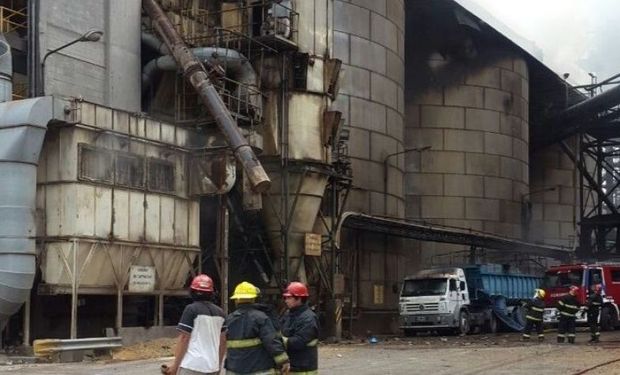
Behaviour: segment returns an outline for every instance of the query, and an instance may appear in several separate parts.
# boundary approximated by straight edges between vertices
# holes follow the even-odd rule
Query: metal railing
[[[33,344],[34,354],[37,357],[45,357],[63,352],[85,350],[91,350],[110,349],[122,347],[122,337],[102,337],[100,338],[66,339],[47,339],[35,340]]]
[[[27,19],[26,8],[18,10],[11,9],[0,5],[0,32],[7,33],[17,29],[27,29]]]

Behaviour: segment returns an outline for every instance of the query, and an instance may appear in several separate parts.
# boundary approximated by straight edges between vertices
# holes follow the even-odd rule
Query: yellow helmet
[[[244,281],[239,284],[235,287],[234,294],[229,299],[253,299],[258,297],[259,293],[259,289],[252,284]]]
[[[542,299],[544,299],[546,295],[545,291],[542,289],[536,289],[535,291],[537,296]]]

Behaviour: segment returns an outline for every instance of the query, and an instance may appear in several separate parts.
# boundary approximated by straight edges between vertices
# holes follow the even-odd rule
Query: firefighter
[[[587,313],[587,321],[590,329],[591,337],[592,338],[588,341],[592,343],[599,342],[600,334],[599,318],[599,314],[603,301],[601,294],[602,286],[601,284],[597,284],[592,287],[592,293],[588,297],[584,313]]]
[[[272,321],[255,303],[259,295],[259,290],[249,282],[242,282],[237,285],[231,298],[236,302],[237,308],[233,313],[229,314],[226,320],[227,334],[227,357],[225,365],[227,375],[249,374],[260,375],[275,374],[278,368],[285,375],[290,370],[289,359],[284,348],[284,344]]]
[[[571,286],[568,294],[562,297],[558,303],[558,309],[560,313],[558,328],[557,343],[563,343],[566,337],[568,339],[568,343],[574,344],[575,343],[576,313],[580,310],[579,303],[576,297],[578,286]]]
[[[543,314],[545,306],[544,300],[545,296],[545,291],[541,289],[536,289],[535,294],[533,299],[527,302],[525,306],[527,310],[526,323],[522,337],[523,340],[530,340],[532,328],[536,328],[539,342],[544,341],[543,320]]]
[[[284,301],[289,310],[284,316],[282,320],[282,333],[287,352],[291,362],[291,373],[310,375],[318,374],[318,349],[317,349],[319,330],[319,326],[318,319],[314,312],[308,307],[307,300],[309,295],[307,287],[302,282],[291,282],[287,287],[283,294]]]

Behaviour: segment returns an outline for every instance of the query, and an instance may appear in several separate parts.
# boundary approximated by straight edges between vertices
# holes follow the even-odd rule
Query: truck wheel
[[[456,334],[463,335],[465,335],[469,333],[471,327],[470,326],[470,319],[469,314],[466,310],[462,310],[459,314],[458,326],[455,331],[456,331]]]
[[[485,332],[494,334],[497,333],[498,329],[498,323],[497,319],[493,313],[491,313],[489,320],[485,321],[484,328]]]
[[[615,327],[618,323],[618,318],[616,313],[614,309],[610,306],[604,306],[601,311],[600,321],[601,329],[604,331],[610,331],[615,329]]]

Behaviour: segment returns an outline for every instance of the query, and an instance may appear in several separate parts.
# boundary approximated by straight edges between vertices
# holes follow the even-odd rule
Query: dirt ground
[[[494,335],[448,336],[444,337],[422,336],[412,338],[378,337],[378,343],[371,345],[365,338],[331,345],[320,344],[320,374],[366,375],[385,374],[437,374],[444,375],[505,374],[509,375],[552,374],[572,375],[589,374],[620,374],[620,332],[603,333],[603,342],[597,345],[587,344],[588,334],[583,330],[578,334],[577,345],[556,345],[554,332],[547,332],[547,342],[540,344],[536,342],[524,343],[520,341],[520,335],[515,333]],[[75,364],[48,364],[0,366],[0,374],[9,373],[28,375],[51,374],[93,374],[102,375],[117,374],[136,375],[157,374],[160,364],[170,361],[170,357],[134,361],[147,356],[171,355],[174,345],[173,339],[155,341],[122,349],[103,359]]]

